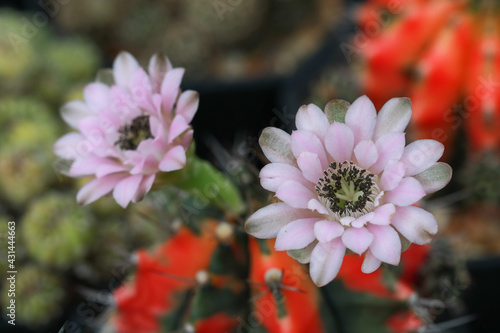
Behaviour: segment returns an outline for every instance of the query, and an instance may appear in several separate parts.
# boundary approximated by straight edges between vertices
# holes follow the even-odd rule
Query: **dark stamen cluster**
[[[153,138],[150,130],[149,119],[149,115],[141,115],[141,116],[134,118],[130,124],[125,125],[118,130],[120,134],[119,139],[115,143],[115,145],[120,147],[123,150],[135,150],[141,141],[149,138]]]
[[[358,168],[353,162],[344,161],[343,163],[332,162],[327,170],[324,171],[324,177],[320,178],[316,186],[316,190],[319,196],[324,198],[328,201],[331,211],[340,214],[354,212],[363,210],[372,192],[372,187],[374,184],[372,180],[374,174],[369,174],[366,170]],[[363,192],[356,200],[345,200],[337,197],[336,194],[343,192],[342,183],[347,184],[353,183],[356,192]]]

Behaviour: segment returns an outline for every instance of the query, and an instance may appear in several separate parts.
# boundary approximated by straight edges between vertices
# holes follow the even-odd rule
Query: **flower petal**
[[[340,269],[345,253],[346,248],[341,239],[338,238],[326,243],[318,243],[312,251],[310,261],[310,275],[314,283],[319,287],[326,285],[336,277]]]
[[[398,233],[390,226],[382,226],[370,224],[366,228],[372,233],[374,237],[372,244],[370,246],[370,250],[375,257],[383,262],[390,263],[388,264],[396,265],[399,263],[401,254],[401,242]]]
[[[101,178],[97,178],[93,179],[86,184],[81,188],[77,194],[77,202],[80,204],[85,205],[90,203],[107,194],[122,180],[127,177],[127,174],[112,174]]]
[[[377,115],[376,110],[373,104],[370,99],[366,96],[361,96],[352,103],[349,108],[346,114],[345,119],[345,123],[352,129],[354,136],[354,144],[366,139],[371,139],[373,135],[374,130],[376,123]]]
[[[373,236],[367,229],[363,227],[364,228],[349,228],[344,232],[342,236],[342,240],[345,246],[354,252],[360,255],[366,251],[371,244],[373,240]]]
[[[275,196],[290,206],[294,208],[308,208],[307,205],[311,199],[315,198],[315,194],[308,188],[296,181],[292,180],[286,180],[278,189]]]
[[[335,99],[330,101],[325,105],[324,112],[328,119],[329,123],[333,123],[334,121],[342,123],[345,123],[345,116],[350,105],[350,103],[344,100],[339,99]]]
[[[287,133],[280,129],[272,127],[266,127],[263,131],[259,139],[259,143],[265,156],[272,162],[281,163],[286,163],[292,165],[296,165],[296,160],[292,152],[291,147],[291,136]]]
[[[181,146],[175,146],[168,151],[158,166],[161,171],[168,172],[181,169],[185,166],[186,162],[186,156],[184,148]]]
[[[436,140],[417,140],[417,141],[410,143],[404,150],[401,160],[405,166],[405,176],[412,176],[420,173],[427,169],[437,162],[444,152],[444,145]]]
[[[291,148],[293,153],[296,158],[303,152],[308,152],[316,154],[320,160],[323,171],[328,168],[328,162],[324,146],[318,137],[312,132],[304,131],[297,130],[292,132],[291,139]]]
[[[310,131],[316,134],[320,138],[324,138],[326,132],[329,125],[328,119],[324,113],[320,108],[313,104],[305,105],[300,107],[296,115],[296,126],[298,130]]]
[[[421,245],[429,243],[431,241],[432,235],[436,234],[438,230],[438,225],[433,215],[421,208],[412,206],[408,206],[406,207],[397,207],[396,212],[393,217],[392,224],[405,238],[414,243]]]
[[[334,221],[328,220],[321,220],[314,225],[314,233],[317,240],[321,242],[328,242],[336,238],[341,236],[344,232],[344,227],[339,223]]]
[[[165,75],[172,67],[172,66],[168,58],[161,54],[157,53],[151,57],[148,68],[148,71],[151,77],[151,80],[154,92],[160,92],[161,85],[164,79]]]
[[[370,212],[359,217],[353,221],[351,222],[351,226],[355,228],[362,228],[368,222],[375,216],[374,212]]]
[[[347,125],[342,123],[334,122],[328,128],[325,138],[325,147],[328,152],[333,159],[338,162],[350,161],[353,150],[354,144],[354,136],[352,131]]]
[[[308,210],[293,208],[284,203],[280,202],[269,205],[258,210],[248,218],[245,224],[245,231],[254,237],[266,239],[275,238],[282,227],[293,221],[306,218],[315,217],[315,214]]]
[[[295,167],[288,164],[282,163],[270,163],[263,167],[260,172],[260,182],[263,188],[269,191],[276,192],[279,187],[287,180],[294,180],[304,185],[308,184],[307,180],[305,180],[300,170]]]
[[[395,189],[401,181],[404,175],[404,165],[402,162],[395,160],[390,160],[384,170],[380,179],[380,188],[384,191],[389,191]]]
[[[451,179],[452,175],[452,169],[447,163],[438,162],[429,168],[418,174],[414,178],[418,180],[427,194],[436,192],[441,189],[448,184]]]
[[[97,178],[100,178],[113,173],[128,171],[128,168],[123,165],[119,163],[113,162],[108,163],[102,162],[101,162],[96,165],[95,163],[93,166]]]
[[[425,196],[425,192],[419,182],[415,178],[411,177],[408,177],[403,179],[395,189],[390,191],[386,192],[384,197],[386,202],[392,203],[398,206],[406,206],[411,205],[415,203]]]
[[[370,250],[368,250],[365,255],[365,256],[364,260],[362,264],[361,271],[366,274],[369,274],[373,272],[379,268],[381,264],[381,261],[374,256]]]
[[[176,106],[176,114],[184,117],[186,123],[190,123],[194,117],[198,109],[199,103],[199,96],[198,92],[190,90],[182,92]]]
[[[126,208],[132,199],[136,194],[139,187],[143,179],[142,173],[137,175],[133,175],[126,178],[120,181],[115,187],[113,191],[113,196],[118,204],[124,208]]]
[[[141,201],[144,197],[151,189],[153,185],[154,181],[156,177],[156,174],[151,174],[151,175],[143,177],[143,179],[136,192],[133,198],[132,197],[132,202],[136,203],[137,202]]]
[[[74,128],[77,128],[78,123],[83,119],[89,116],[91,112],[83,101],[71,101],[62,106],[60,113],[62,117],[67,124]]]
[[[370,168],[378,159],[378,152],[375,143],[371,140],[363,140],[358,143],[354,149],[354,153],[360,167],[366,169]]]
[[[103,164],[113,164],[109,159],[92,155],[87,157],[83,158],[76,159],[71,166],[68,174],[72,177],[78,177],[94,175],[96,171],[96,168]]]
[[[411,118],[412,110],[411,99],[404,97],[406,98],[393,98],[386,102],[379,112],[378,115],[373,138],[375,140],[388,133],[397,132],[403,132],[407,126]]]
[[[314,231],[314,224],[320,219],[316,218],[307,218],[293,221],[288,224],[280,229],[277,236],[275,244],[275,249],[278,251],[301,249],[305,247],[315,240]]]
[[[328,215],[329,214],[328,211],[323,204],[322,204],[316,199],[311,199],[308,203],[306,207],[312,211],[316,210],[319,213],[324,215]]]
[[[146,154],[148,155],[143,155],[141,161],[137,164],[130,171],[131,174],[150,174],[158,171],[158,159],[152,154]]]
[[[75,132],[71,132],[66,134],[57,140],[53,146],[53,150],[56,155],[64,159],[72,160],[76,159],[81,156],[78,152],[78,148],[82,142],[85,142],[85,138],[79,133]]]
[[[189,128],[190,127],[188,123],[186,121],[183,116],[179,115],[176,115],[173,120],[171,125],[169,129],[168,138],[168,143],[170,143]]]
[[[161,87],[162,105],[164,109],[167,114],[171,114],[174,105],[176,101],[180,91],[180,84],[182,80],[184,73],[184,68],[174,68],[167,72],[162,83]]]
[[[116,84],[119,86],[130,86],[136,72],[139,68],[139,65],[135,58],[128,52],[121,52],[115,59],[113,65],[113,72]]]
[[[395,206],[393,204],[389,203],[378,207],[374,210],[374,216],[370,221],[371,224],[384,225],[389,225],[391,222],[392,217],[396,210]]]
[[[317,154],[309,152],[304,152],[299,155],[297,159],[297,163],[299,167],[302,172],[303,178],[304,178],[314,184],[318,182],[319,178],[323,177],[323,170],[319,159]]]
[[[306,247],[302,249],[290,250],[287,251],[287,254],[291,257],[299,262],[299,263],[306,264],[310,262],[311,254],[314,248],[318,242],[314,241]]]
[[[385,168],[387,164],[390,160],[399,160],[402,156],[405,144],[405,133],[388,133],[377,140],[375,144],[377,148],[378,154],[378,159],[376,163],[370,167],[370,171],[375,174],[381,173]]]
[[[89,115],[93,113],[97,113],[99,111],[103,109],[108,108],[110,96],[110,89],[107,85],[100,83],[95,82],[87,85],[84,89],[84,99],[88,109],[90,110]]]

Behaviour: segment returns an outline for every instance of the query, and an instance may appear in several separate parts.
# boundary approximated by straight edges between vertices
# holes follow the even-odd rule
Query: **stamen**
[[[316,186],[316,190],[320,198],[333,214],[340,218],[348,216],[358,217],[374,209],[374,201],[380,191],[376,181],[374,180],[375,176],[364,169],[360,168],[352,162],[344,162],[340,163],[334,162],[330,164],[328,169],[323,171],[324,177],[320,178]]]
[[[141,115],[141,116],[134,118],[130,124],[125,125],[118,130],[120,134],[119,139],[115,143],[115,145],[120,147],[120,149],[125,150],[135,150],[142,141],[153,137],[150,130],[149,119],[149,115]]]

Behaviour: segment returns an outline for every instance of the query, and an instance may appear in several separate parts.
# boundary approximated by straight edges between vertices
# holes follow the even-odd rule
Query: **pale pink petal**
[[[162,83],[161,89],[162,101],[162,105],[167,114],[171,114],[171,112],[179,94],[180,84],[182,80],[184,73],[184,68],[175,68],[167,72]]]
[[[374,216],[370,221],[371,224],[384,225],[389,225],[391,222],[392,217],[396,210],[395,206],[393,204],[389,203],[378,207],[374,210]]]
[[[387,133],[396,132],[403,132],[410,120],[412,113],[412,108],[410,98],[393,98],[384,104],[377,117],[377,122],[375,127],[373,139],[376,140]]]
[[[120,181],[115,187],[113,191],[113,196],[118,204],[124,208],[126,208],[132,199],[136,194],[139,187],[143,179],[143,174],[133,175],[126,178]]]
[[[415,178],[411,177],[408,177],[403,179],[395,189],[390,191],[386,192],[384,197],[385,201],[393,204],[399,206],[406,206],[411,205],[415,203],[425,196],[425,192],[419,182]]]
[[[66,134],[57,140],[54,145],[53,150],[56,155],[64,159],[72,160],[78,158],[79,156],[76,148],[80,145],[81,142],[85,141],[85,139],[80,133],[74,132]]]
[[[111,192],[112,189],[122,180],[127,177],[127,174],[112,174],[101,178],[97,178],[93,179],[86,184],[81,188],[77,194],[77,202],[84,205],[88,204]]]
[[[345,226],[350,226],[352,222],[356,220],[357,219],[352,216],[348,216],[340,218],[340,223]]]
[[[113,65],[113,72],[115,81],[118,86],[123,86],[127,87],[131,85],[134,76],[136,72],[139,68],[139,65],[135,58],[128,52],[121,52],[115,59]]]
[[[355,228],[360,228],[364,226],[365,224],[373,219],[375,215],[374,212],[370,212],[359,217],[353,221],[351,222],[351,226]]]
[[[365,255],[365,256],[361,269],[362,273],[369,274],[373,272],[379,268],[381,264],[381,261],[374,256],[371,252],[372,251],[368,250]]]
[[[173,120],[169,130],[168,139],[168,143],[170,143],[189,128],[190,128],[189,124],[185,122],[187,121],[180,115],[176,115]]]
[[[316,211],[319,213],[324,215],[328,215],[329,214],[327,209],[325,208],[323,204],[322,204],[316,199],[311,199],[308,203],[306,207],[312,211]]]
[[[333,280],[337,275],[341,267],[346,248],[340,238],[338,238],[326,243],[319,242],[311,253],[310,264],[310,274],[313,281],[318,287],[324,286]]]
[[[316,217],[317,215],[306,209],[296,209],[291,207],[284,203],[278,202],[264,207],[258,210],[248,218],[245,224],[245,231],[254,237],[266,239],[275,238],[282,227],[293,221],[306,218]]]
[[[364,228],[348,228],[342,235],[342,240],[345,246],[354,252],[360,255],[366,251],[371,244],[373,240],[373,236],[367,229],[363,227]]]
[[[325,137],[325,147],[328,152],[333,159],[338,162],[350,161],[353,150],[354,144],[354,138],[352,130],[346,125],[342,123],[334,122],[328,128],[327,133]]]
[[[370,168],[378,159],[378,152],[375,143],[371,140],[363,140],[358,143],[354,149],[354,153],[360,167],[366,169]]]
[[[287,180],[279,187],[275,196],[290,206],[294,208],[308,208],[307,205],[310,200],[317,196],[308,188],[298,182],[291,180]]]
[[[110,99],[110,90],[108,86],[104,84],[95,82],[87,85],[84,89],[84,96],[85,102],[89,111],[89,115],[93,113],[95,114],[99,111],[108,107]]]
[[[97,178],[100,178],[113,173],[128,171],[128,168],[121,164],[117,163],[104,163],[97,165],[92,165],[95,170],[95,174]]]
[[[182,92],[176,106],[176,114],[183,116],[186,122],[189,123],[191,122],[195,115],[199,105],[199,96],[198,92],[190,90]]]
[[[291,147],[291,135],[282,130],[277,128],[272,127],[268,127],[263,130],[261,135],[259,139],[259,143],[265,156],[272,162],[279,163],[286,163],[292,165],[296,165],[296,160],[292,152]]]
[[[366,96],[361,96],[352,103],[349,108],[346,114],[345,119],[345,123],[352,129],[354,136],[354,143],[355,145],[359,142],[366,139],[371,139],[373,135],[374,130],[376,123],[377,115],[376,110],[373,104],[370,99]]]
[[[142,156],[142,158],[140,162],[133,168],[130,171],[131,174],[139,174],[147,175],[158,171],[158,161],[156,157],[152,154],[147,154],[149,155]]]
[[[314,229],[314,224],[320,219],[316,218],[307,218],[293,221],[288,224],[280,229],[277,235],[275,245],[275,249],[279,251],[292,250],[305,248],[308,245],[315,240]]]
[[[390,160],[387,164],[384,170],[380,179],[380,186],[381,190],[385,191],[389,191],[395,189],[399,184],[403,178],[405,172],[404,169],[404,165],[402,162],[395,160]]]
[[[158,167],[162,171],[167,172],[181,169],[185,166],[186,162],[186,156],[184,148],[181,146],[175,146],[169,150],[161,161]]]
[[[399,236],[397,232],[390,226],[382,226],[370,224],[366,227],[374,237],[372,244],[370,246],[370,250],[375,257],[383,262],[395,265],[399,264],[401,253],[401,244]]]
[[[149,117],[150,130],[153,137],[155,138],[159,135],[161,130],[162,130],[162,125],[158,118],[154,117]]]
[[[315,184],[318,182],[319,178],[323,177],[323,170],[320,161],[318,157],[315,153],[304,152],[299,155],[297,159],[297,163],[299,167],[302,172],[303,177],[312,183]]]
[[[405,142],[405,133],[389,133],[383,136],[376,141],[376,145],[378,153],[378,159],[376,163],[370,167],[370,171],[375,174],[381,173],[385,168],[387,164],[390,160],[399,160],[403,153]]]
[[[326,132],[329,125],[328,119],[324,113],[320,108],[313,104],[305,105],[300,107],[296,115],[296,126],[298,130],[310,131],[316,134],[320,138],[324,138]]]
[[[412,206],[405,207],[397,207],[396,212],[393,217],[392,224],[403,236],[413,243],[421,245],[429,243],[431,241],[432,235],[436,234],[438,230],[438,226],[433,214],[430,213],[421,208]]]
[[[161,84],[163,81],[165,75],[172,67],[172,66],[168,58],[161,54],[157,53],[152,56],[149,63],[148,69],[149,75],[150,73],[153,89],[154,92],[160,92]]]
[[[133,198],[132,197],[132,202],[136,203],[137,202],[141,201],[144,197],[151,189],[155,179],[156,175],[157,174],[152,174],[144,177],[140,185]]]
[[[311,132],[297,130],[292,132],[291,139],[291,148],[293,153],[296,158],[303,152],[308,152],[316,154],[320,160],[321,164],[323,170],[326,170],[328,166],[328,162],[324,146],[320,140],[316,135]]]
[[[71,101],[62,106],[60,113],[61,113],[61,116],[67,124],[74,128],[77,128],[78,123],[83,119],[89,116],[91,112],[83,101]]]
[[[437,162],[444,152],[444,145],[438,141],[432,140],[419,140],[409,144],[404,150],[401,160],[404,164],[405,168],[405,176],[411,176],[416,175],[427,169]]]
[[[328,242],[336,238],[341,236],[344,232],[344,227],[339,223],[334,221],[326,220],[322,220],[317,222],[314,226],[314,233],[317,240],[321,242]]]
[[[193,136],[194,132],[191,128],[184,133],[184,134],[181,139],[181,144],[185,149],[187,151],[193,140]]]
[[[260,172],[260,180],[262,187],[269,191],[276,192],[279,187],[283,183],[288,180],[294,180],[306,186],[308,183],[304,178],[300,170],[288,164],[282,163],[270,163],[263,167]]]
[[[93,175],[98,167],[103,164],[107,164],[112,163],[106,158],[94,156],[89,156],[85,158],[80,158],[74,161],[69,171],[69,175],[73,177],[79,177]]]

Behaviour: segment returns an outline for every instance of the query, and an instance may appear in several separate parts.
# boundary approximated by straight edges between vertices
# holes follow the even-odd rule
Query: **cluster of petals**
[[[432,214],[414,205],[427,194],[443,188],[451,178],[451,169],[447,164],[438,162],[444,151],[443,145],[435,140],[419,140],[405,146],[405,130],[411,118],[411,102],[406,98],[394,98],[387,102],[378,114],[373,104],[365,95],[350,104],[344,101],[331,101],[323,110],[312,104],[300,108],[296,116],[296,129],[291,135],[277,128],[267,127],[260,136],[260,144],[264,153],[271,163],[265,166],[260,172],[261,186],[275,194],[279,201],[257,210],[247,221],[245,227],[248,233],[258,238],[276,238],[275,248],[288,254],[303,263],[310,263],[310,275],[317,286],[324,286],[336,277],[346,253],[365,254],[361,270],[365,273],[372,273],[383,263],[397,265],[408,241],[419,245],[428,243],[437,231],[437,223]],[[317,186],[334,162],[353,166],[373,178],[371,195],[363,209],[343,212],[332,211],[331,203],[319,195]],[[345,193],[354,192],[346,185],[343,189]]]
[[[73,177],[93,176],[94,178],[81,188],[77,196],[78,203],[87,204],[112,192],[114,198],[124,208],[131,202],[140,201],[151,188],[158,173],[182,169],[186,163],[186,152],[192,141],[193,131],[189,125],[198,108],[199,96],[195,91],[180,91],[180,85],[184,72],[184,68],[174,68],[165,56],[156,53],[150,60],[147,73],[131,54],[123,52],[118,55],[113,64],[114,68],[100,71],[96,81],[87,85],[84,90],[84,101],[71,101],[62,107],[61,114],[66,123],[77,131],[62,136],[54,146],[55,153],[63,159],[72,161],[68,174]]]

